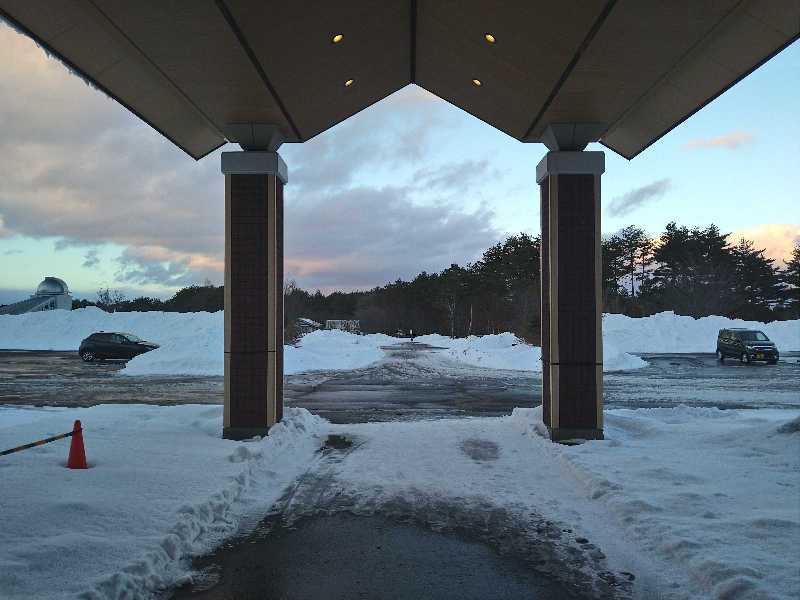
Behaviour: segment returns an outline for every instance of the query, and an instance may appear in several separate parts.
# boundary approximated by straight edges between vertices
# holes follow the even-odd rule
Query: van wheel
[[[86,362],[90,362],[94,360],[94,355],[91,351],[87,350],[84,350],[81,354],[81,356],[82,360]]]
[[[719,361],[722,362],[724,361],[724,355],[719,348],[716,352],[716,356]]]
[[[741,358],[740,356],[740,361],[745,364],[749,364],[750,363],[750,359],[747,353],[742,353]]]

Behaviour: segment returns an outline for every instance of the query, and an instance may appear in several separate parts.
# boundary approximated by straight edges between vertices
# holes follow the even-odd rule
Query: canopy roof
[[[525,143],[540,141],[547,125],[563,123],[593,124],[594,139],[630,159],[800,36],[800,1],[796,0],[453,0],[294,0],[276,3],[263,0],[47,0],[0,0],[0,14],[197,159],[228,141],[239,141],[243,131],[232,124],[278,124],[289,142],[304,142],[412,82]]]

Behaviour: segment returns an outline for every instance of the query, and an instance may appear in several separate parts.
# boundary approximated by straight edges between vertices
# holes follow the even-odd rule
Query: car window
[[[113,334],[111,337],[113,342],[116,343],[120,344],[124,343],[124,339],[123,336],[117,334]]]
[[[769,341],[767,336],[763,333],[759,331],[747,331],[740,334],[743,340],[748,341]]]
[[[134,335],[125,333],[124,336],[128,341],[135,343],[142,341],[141,339]]]

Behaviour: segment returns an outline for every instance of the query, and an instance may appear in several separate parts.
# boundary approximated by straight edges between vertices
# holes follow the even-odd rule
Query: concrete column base
[[[262,437],[268,435],[268,428],[253,428],[231,427],[223,427],[223,432],[222,437],[225,439],[237,440],[239,441],[249,439],[257,436]]]
[[[568,442],[573,440],[577,441],[582,440],[600,440],[604,439],[603,429],[579,429],[563,428],[553,429],[548,426],[548,431],[552,442]]]

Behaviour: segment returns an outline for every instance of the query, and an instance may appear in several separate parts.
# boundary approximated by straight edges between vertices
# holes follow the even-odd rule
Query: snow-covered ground
[[[0,406],[0,448],[5,449],[72,430],[73,419],[81,419],[89,469],[85,471],[65,469],[70,440],[55,442],[1,458],[0,468],[0,599],[71,598],[84,592],[92,599],[147,598],[148,592],[180,581],[188,573],[181,559],[186,555],[206,552],[236,531],[241,521],[249,515],[261,515],[309,465],[318,446],[317,434],[327,423],[302,409],[287,409],[287,416],[261,442],[244,444],[221,439],[222,406],[195,405],[160,407],[137,405],[101,405],[86,409],[39,409]]]
[[[300,409],[289,409],[286,419],[261,441],[238,442],[221,439],[221,407],[183,406],[102,405],[86,409],[0,408],[0,449],[70,430],[74,419],[82,419],[89,471],[64,469],[69,439],[0,458],[0,595],[6,600],[65,598],[147,598],[150,592],[190,578],[187,556],[206,552],[235,531],[247,530],[300,474],[321,472],[331,493],[357,514],[386,513],[426,520],[430,526],[447,531],[448,505],[456,508],[462,527],[471,517],[487,539],[500,539],[512,529],[546,547],[553,568],[565,577],[599,581],[603,572],[634,572],[634,598],[693,599],[798,598],[800,583],[796,551],[800,540],[800,411],[677,408],[605,411],[605,439],[572,447],[553,444],[541,437],[541,409],[517,409],[510,417],[332,425]],[[326,463],[316,450],[329,433],[344,434],[357,442],[342,460]]]
[[[131,360],[119,373],[125,375],[180,375],[223,376],[223,313],[173,313],[157,312],[131,313],[107,313],[94,307],[71,311],[51,311],[15,316],[0,316],[0,348],[39,350],[76,350],[83,338],[95,331],[126,331],[160,344],[162,348]],[[763,330],[783,351],[800,350],[800,320],[766,324],[713,317],[695,319],[666,312],[649,317],[636,319],[614,314],[604,315],[604,370],[609,371],[638,368],[647,364],[629,352],[714,352],[717,330],[726,327],[751,327]],[[285,346],[284,371],[289,374],[312,370],[349,369],[362,367],[381,359],[385,355],[381,347],[402,341],[382,334],[359,336],[338,331],[317,331],[303,337],[297,347]],[[512,333],[454,339],[439,335],[420,336],[414,340],[445,348],[442,352],[451,359],[467,365],[516,370],[541,371],[541,348],[521,343]]]
[[[725,410],[691,407],[605,410],[605,439],[572,447],[553,444],[542,437],[541,409],[517,409],[509,417],[334,425],[301,409],[287,409],[285,418],[264,440],[240,442],[221,439],[222,406],[101,405],[85,409],[0,406],[0,450],[71,430],[74,418],[83,422],[89,471],[64,469],[70,441],[66,439],[0,458],[0,598],[148,598],[150,593],[191,577],[187,557],[208,552],[224,538],[251,527],[300,475],[321,472],[355,513],[407,511],[438,529],[448,530],[438,506],[457,506],[489,540],[501,539],[509,531],[485,516],[503,514],[535,546],[544,544],[564,576],[598,583],[606,572],[632,571],[634,598],[746,600],[800,598],[800,410]],[[128,373],[222,374],[222,313],[110,313],[86,309],[0,317],[0,348],[75,350],[81,338],[98,329],[130,331],[163,347],[128,363]],[[712,317],[696,320],[665,313],[641,320],[607,314],[604,319],[605,368],[634,368],[640,360],[624,352],[711,352],[719,328],[733,326],[762,328],[783,351],[800,350],[800,321],[762,325]],[[403,341],[386,336],[355,336],[337,331],[308,334],[297,347],[286,347],[287,373],[363,367],[384,357],[381,346]],[[539,368],[540,349],[520,343],[511,333],[455,340],[435,335],[414,340],[445,348],[438,354],[466,372],[505,369],[508,376]],[[327,463],[317,449],[330,433],[347,435],[358,443],[339,461]]]

